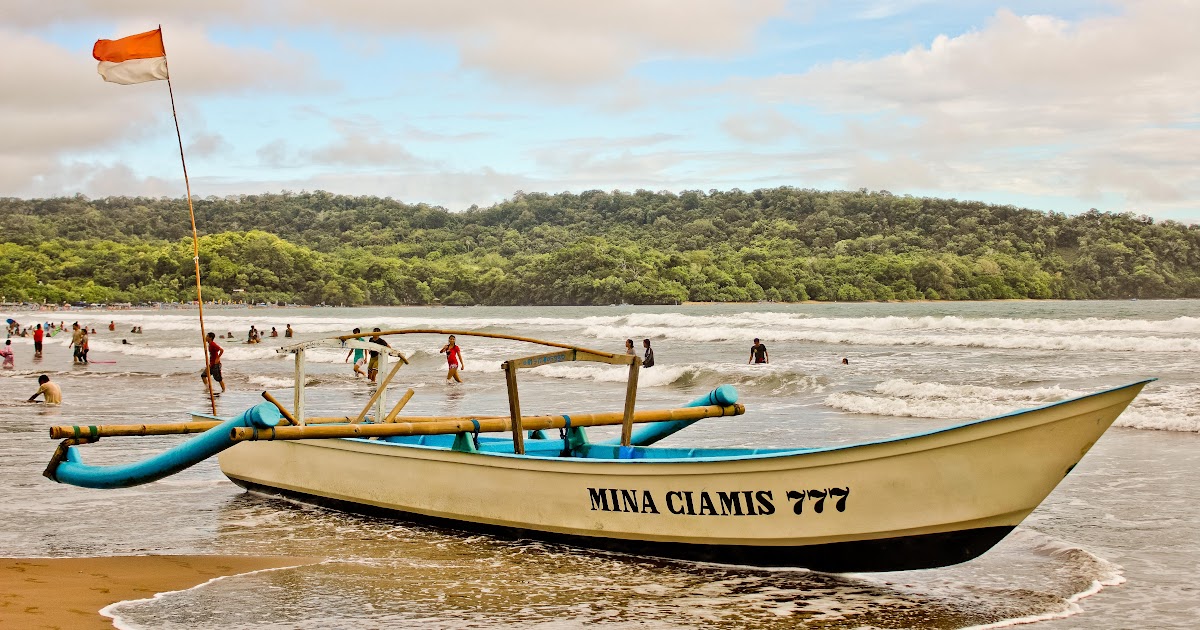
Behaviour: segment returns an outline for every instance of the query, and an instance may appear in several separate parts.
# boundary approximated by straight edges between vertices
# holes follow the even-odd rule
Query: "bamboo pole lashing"
[[[395,418],[406,405],[415,393],[413,389],[409,388],[387,415],[382,422],[389,423],[394,422]]]
[[[485,419],[464,416],[458,418],[432,422],[412,422],[381,424],[366,424],[284,427],[263,430],[242,427],[230,429],[232,441],[327,439],[353,437],[382,437],[451,434],[475,431],[476,424],[481,432],[510,432],[512,428],[511,418],[504,417]],[[569,420],[563,415],[522,417],[522,426],[528,430],[564,429],[568,424],[573,427],[616,425],[624,422],[624,412],[604,412],[591,414],[571,414]],[[712,417],[739,415],[745,412],[744,405],[737,404],[726,407],[710,406],[640,411],[635,413],[634,423],[695,420]]]

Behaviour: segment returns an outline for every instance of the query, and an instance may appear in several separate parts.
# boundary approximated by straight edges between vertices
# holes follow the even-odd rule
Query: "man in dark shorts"
[[[33,334],[34,348],[34,358],[38,358],[42,357],[43,347],[44,331],[41,324],[37,324]]]
[[[370,351],[369,356],[367,373],[368,381],[373,384],[376,383],[376,379],[378,372],[380,359],[379,358],[379,352],[374,351]],[[390,344],[377,334],[371,336],[369,341],[390,348]],[[380,328],[377,327],[373,329],[374,333],[382,332]]]
[[[226,386],[223,379],[221,368],[221,358],[224,349],[215,342],[215,333],[210,332],[207,334],[209,358],[209,366],[204,369],[201,374],[202,379],[207,387],[210,387],[209,380],[210,373],[213,380],[221,384],[221,392],[226,392]]]
[[[750,359],[747,363],[762,364],[769,363],[769,357],[766,346],[760,342],[760,338],[755,338],[750,353]]]

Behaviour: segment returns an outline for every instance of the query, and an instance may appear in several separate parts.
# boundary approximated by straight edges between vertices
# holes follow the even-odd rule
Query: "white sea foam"
[[[885,416],[964,420],[997,416],[1082,395],[1087,392],[1057,386],[1023,389],[1009,389],[987,386],[930,382],[914,382],[901,379],[890,379],[877,384],[868,392],[839,392],[829,395],[824,402],[827,406],[857,414]],[[1190,432],[1200,432],[1200,414],[1192,403],[1200,397],[1200,386],[1169,386],[1156,388],[1152,385],[1116,420],[1115,426],[1146,429]]]
[[[100,615],[112,619],[115,627],[121,630],[139,630],[137,626],[129,624],[120,617],[119,612],[122,607],[133,606],[142,603],[153,602],[169,595],[197,591],[217,582],[238,577],[243,577],[261,573],[294,569],[308,565],[300,564],[295,565],[262,569],[230,575],[215,577],[195,586],[185,589],[155,593],[152,597],[132,600],[124,600],[107,605],[99,611]],[[327,560],[320,563],[332,562]]]
[[[1126,582],[1121,567],[1078,547],[1057,541],[1020,527],[1009,536],[1014,539],[1024,539],[1032,545],[1035,553],[1052,557],[1066,565],[1065,573],[1076,576],[1085,587],[1064,598],[1061,610],[1053,611],[968,627],[961,630],[990,630],[1070,617],[1083,611],[1079,601],[1098,593],[1106,586],[1114,586]]]

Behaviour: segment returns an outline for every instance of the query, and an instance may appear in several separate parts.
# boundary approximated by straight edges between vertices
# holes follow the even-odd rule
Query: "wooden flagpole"
[[[187,172],[183,146],[170,77],[169,60],[165,53],[165,40],[163,43],[164,59],[167,69],[167,81],[170,98],[172,113],[176,130],[186,191],[193,238],[194,258],[197,298],[202,344],[202,352],[206,368],[206,373],[210,377],[205,379],[213,414],[216,415],[216,408],[207,335],[205,329],[203,315],[203,303],[201,287],[201,274],[199,262],[199,253],[198,236],[189,181]],[[161,40],[162,32],[161,23],[158,27]]]

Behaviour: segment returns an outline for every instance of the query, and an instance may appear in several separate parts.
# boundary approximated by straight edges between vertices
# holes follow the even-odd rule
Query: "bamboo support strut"
[[[517,378],[517,363],[513,361],[508,361],[503,364],[506,377],[507,392],[510,414],[510,423],[513,439],[513,453],[518,454],[524,454],[524,431],[520,408]]]
[[[414,395],[414,390],[410,388],[406,392],[387,415],[382,422],[389,423],[394,422],[396,417]]]
[[[382,437],[480,432],[510,432],[514,426],[510,417],[484,418],[463,416],[458,418],[426,422],[412,422],[381,424],[358,424],[335,426],[311,426],[277,427],[271,429],[231,428],[230,440],[235,441],[260,440],[294,440],[360,437]],[[521,426],[527,430],[545,430],[558,428],[615,425],[624,423],[624,412],[607,412],[590,414],[572,414],[568,416],[530,416],[521,419]],[[703,418],[738,415],[745,413],[744,405],[737,404],[726,407],[709,406],[639,411],[634,414],[633,423],[698,420]]]
[[[383,394],[388,384],[393,378],[401,367],[407,363],[407,362],[402,356],[401,358],[381,382],[380,382],[365,406],[359,413],[357,417],[353,422],[358,423],[363,421],[370,409]],[[378,413],[376,415],[376,422],[381,419]]]
[[[299,424],[293,415],[276,399],[267,391],[263,391],[261,395],[266,400],[278,408],[283,418],[291,425],[297,425]]]
[[[640,364],[636,359],[630,363],[629,369],[621,435],[621,445],[627,447],[631,445],[632,427],[633,418],[635,413],[635,403]]]

